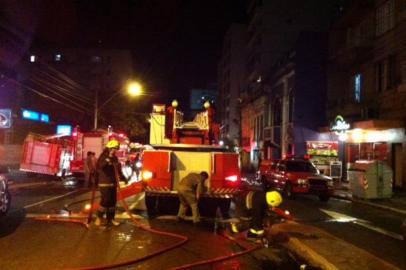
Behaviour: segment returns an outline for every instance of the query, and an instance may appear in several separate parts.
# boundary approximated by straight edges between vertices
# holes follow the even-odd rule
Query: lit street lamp
[[[94,113],[94,130],[97,130],[98,126],[98,115],[100,110],[117,95],[122,93],[121,89],[117,91],[111,96],[103,103],[99,105],[98,91],[97,90],[95,96]],[[142,94],[142,88],[143,88],[141,84],[137,82],[129,82],[126,88],[127,92],[130,96],[138,96]]]

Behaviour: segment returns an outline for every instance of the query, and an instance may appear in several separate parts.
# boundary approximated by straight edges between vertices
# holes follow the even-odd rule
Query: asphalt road
[[[171,245],[180,240],[174,238],[158,235],[144,231],[135,226],[125,215],[119,215],[122,221],[120,226],[108,229],[91,226],[90,229],[76,223],[60,223],[34,220],[38,217],[52,216],[63,217],[68,214],[63,208],[68,207],[74,214],[78,213],[85,205],[90,197],[89,190],[74,186],[66,186],[59,182],[46,179],[40,179],[31,185],[26,185],[22,181],[11,186],[12,200],[12,208],[8,215],[0,220],[0,262],[2,270],[27,269],[71,269],[115,263],[134,259]],[[231,254],[243,250],[239,246],[223,237],[215,229],[213,220],[207,220],[202,226],[196,227],[189,223],[177,223],[172,215],[149,220],[144,211],[138,209],[137,213],[143,223],[155,229],[177,233],[187,236],[189,240],[185,245],[148,260],[136,264],[114,269],[167,269],[205,259]],[[268,248],[263,248],[248,255],[226,261],[192,269],[295,269],[296,265],[288,258],[286,252],[278,246],[272,246]],[[275,264],[283,265],[279,268],[274,268]]]
[[[283,204],[284,208],[288,209],[298,222],[318,227],[332,234],[337,237],[371,253],[380,258],[402,269],[406,269],[406,246],[404,241],[399,239],[401,236],[401,224],[406,217],[399,214],[365,205],[343,200],[333,198],[327,203],[319,201],[317,197],[309,196],[297,196],[292,200],[285,200]]]

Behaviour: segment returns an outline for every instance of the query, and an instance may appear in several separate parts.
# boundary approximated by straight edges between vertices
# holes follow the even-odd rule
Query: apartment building
[[[221,138],[236,146],[240,146],[241,130],[240,132],[241,125],[240,104],[239,95],[244,86],[245,81],[246,39],[246,26],[242,24],[232,24],[227,31],[223,41],[222,55],[218,64],[218,78],[219,100],[216,107],[219,112],[220,119],[221,119],[220,133]]]
[[[403,188],[405,184],[406,149],[405,145],[406,95],[406,43],[406,0],[378,0],[374,1],[356,1],[341,19],[334,24],[330,32],[329,42],[328,85],[327,119],[331,121],[339,114],[350,124],[351,128],[342,139],[345,143],[345,160],[350,164],[360,160],[382,160],[388,163],[394,171],[394,186]]]

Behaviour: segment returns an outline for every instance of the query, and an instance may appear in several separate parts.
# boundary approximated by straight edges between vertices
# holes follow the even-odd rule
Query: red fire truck
[[[69,163],[71,156],[71,154],[74,148],[72,140],[63,136],[54,136],[56,135],[47,136],[30,133],[27,136],[24,142],[22,159],[20,165],[20,170],[35,173],[59,176],[65,175],[65,173],[69,172]]]
[[[128,138],[123,134],[118,134],[111,131],[111,129],[107,130],[101,130],[90,132],[81,132],[77,126],[71,135],[54,135],[46,136],[35,134],[29,134],[26,138],[23,147],[23,155],[19,170],[43,174],[52,175],[61,177],[73,174],[82,174],[84,171],[84,163],[88,151],[95,152],[97,158],[102,151],[105,145],[110,139],[115,138],[121,142],[121,147],[117,154],[120,160],[125,160],[127,152]]]
[[[109,125],[108,130],[100,130],[88,132],[81,132],[78,126],[75,128],[72,134],[71,139],[73,142],[74,147],[72,153],[72,157],[70,163],[70,171],[73,173],[84,173],[84,163],[86,159],[87,152],[94,152],[97,158],[102,152],[107,142],[112,139],[117,139],[120,143],[120,149],[116,153],[117,156],[122,163],[126,160],[129,141],[125,134],[121,133],[114,133]]]
[[[173,213],[177,210],[178,202],[176,189],[180,180],[189,173],[205,171],[209,173],[209,178],[205,183],[205,192],[198,203],[202,215],[213,216],[219,208],[224,215],[229,210],[231,199],[238,191],[240,184],[240,167],[238,154],[218,145],[218,124],[213,122],[213,112],[209,106],[205,106],[206,110],[197,114],[193,121],[189,122],[183,121],[183,113],[177,110],[177,103],[173,102],[167,109],[164,105],[153,105],[153,111],[151,115],[150,136],[150,144],[153,149],[143,151],[143,166],[142,175],[146,199],[146,204],[149,215],[168,213]]]

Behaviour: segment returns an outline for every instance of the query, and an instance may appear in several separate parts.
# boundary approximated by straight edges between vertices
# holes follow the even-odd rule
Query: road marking
[[[50,184],[47,182],[35,182],[33,183],[14,183],[10,185],[9,184],[9,189],[14,191],[15,190],[22,188],[28,188],[36,186],[45,185]]]
[[[349,216],[344,214],[328,210],[322,209],[319,210],[323,212],[334,219],[335,221],[340,222],[350,222],[358,225],[371,230],[390,237],[399,240],[403,240],[403,236],[399,234],[380,228],[373,225],[368,221]]]
[[[57,214],[51,213],[53,214],[41,213],[28,213],[26,214],[26,218],[47,218],[51,219],[56,218],[67,218],[65,219],[74,218],[79,218],[87,219],[89,215],[78,212],[74,213],[65,212],[63,213]],[[117,214],[116,213],[115,218],[124,220],[131,219],[131,218],[127,213],[123,213],[121,214]],[[131,215],[137,219],[145,219],[145,218],[139,215],[133,214]]]
[[[78,190],[74,191],[67,193],[63,195],[61,195],[47,199],[42,201],[27,205],[22,208],[26,209],[31,208],[35,206],[39,205],[52,201],[57,200],[64,197],[68,196],[75,193],[79,192],[81,190]]]

